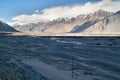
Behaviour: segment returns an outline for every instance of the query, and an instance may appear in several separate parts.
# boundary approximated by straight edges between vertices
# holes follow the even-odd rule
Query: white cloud
[[[93,12],[99,9],[102,9],[108,11],[115,12],[119,10],[120,10],[119,7],[120,9],[120,1],[115,0],[117,1],[107,0],[102,0],[102,1],[94,3],[88,2],[83,5],[66,6],[63,6],[48,8],[41,11],[37,10],[36,10],[34,14],[30,15],[26,15],[24,14],[13,17],[13,22],[12,22],[7,23],[11,25],[18,24],[22,24],[20,25],[24,24],[31,23],[36,23],[42,21],[51,21],[58,18],[69,17],[67,18],[75,17],[81,14],[88,14]],[[42,14],[37,14],[38,12],[42,12]]]
[[[2,21],[4,20],[0,18],[0,21]]]
[[[35,13],[39,13],[39,10],[35,10]]]

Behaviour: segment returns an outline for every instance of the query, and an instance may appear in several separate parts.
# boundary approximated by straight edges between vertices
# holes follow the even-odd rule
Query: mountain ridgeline
[[[120,11],[116,13],[104,11],[105,10],[99,10],[93,13],[87,14],[86,15],[84,14],[68,19],[70,18],[62,18],[47,22],[30,23],[30,24],[23,25],[19,25],[15,26],[16,29],[23,32],[27,31],[38,32],[56,33],[77,33],[94,34],[106,34],[111,33],[109,34],[116,33],[114,34],[119,33],[120,33],[120,25],[119,27],[120,23],[119,24],[120,20]]]
[[[0,22],[0,32],[19,32],[7,24],[1,21]]]
[[[96,34],[120,34],[120,11],[118,11],[118,12],[111,15],[107,17],[106,17],[94,24],[89,26],[88,28],[81,32],[84,33],[88,33],[89,35],[89,33],[93,34],[91,33]]]

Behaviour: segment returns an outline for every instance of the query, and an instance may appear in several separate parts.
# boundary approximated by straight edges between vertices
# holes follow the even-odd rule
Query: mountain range
[[[97,23],[94,24],[89,26],[88,28],[82,31],[82,33],[86,33],[90,34],[88,33],[95,34],[120,34],[120,11],[118,11],[118,12],[111,15],[107,17],[105,17],[97,22]]]
[[[40,32],[55,33],[95,33],[103,31],[104,31],[104,33],[107,29],[106,30],[107,26],[110,22],[111,21],[114,23],[114,20],[113,20],[109,20],[110,15],[111,17],[115,15],[113,12],[109,12],[102,10],[98,10],[98,11],[88,14],[83,14],[76,17],[70,18],[71,19],[67,18],[60,18],[52,21],[46,22],[31,23],[29,24],[23,25],[19,25],[15,26],[15,30],[16,29],[23,32],[29,31],[36,32]],[[104,27],[105,30],[102,30],[103,28]],[[117,15],[119,16],[119,14],[116,14]]]
[[[116,12],[116,13],[104,11],[105,10],[98,10],[98,11],[88,14],[83,14],[76,17],[70,18],[60,18],[52,21],[46,22],[31,23],[23,25],[16,25],[12,27],[5,23],[1,21],[0,22],[0,32],[14,32],[18,31],[23,32],[33,32],[42,33],[61,34],[61,33],[63,34],[67,33],[84,34],[120,34],[120,11]]]

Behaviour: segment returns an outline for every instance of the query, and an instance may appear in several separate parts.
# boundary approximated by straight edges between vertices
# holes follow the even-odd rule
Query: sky
[[[81,14],[88,14],[95,11],[99,9],[102,9],[108,11],[114,12],[119,10],[120,0],[0,0],[0,20],[6,22],[11,25],[18,24],[24,24],[33,22],[46,21],[50,20],[49,21],[59,18],[65,17],[72,18],[70,17],[75,17]]]

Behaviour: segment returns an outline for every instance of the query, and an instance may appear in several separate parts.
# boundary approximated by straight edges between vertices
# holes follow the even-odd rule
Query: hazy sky
[[[115,11],[119,10],[120,0],[0,0],[0,19],[11,24],[11,22],[14,23],[21,23],[21,22],[25,23],[29,23],[35,21],[35,22],[42,21],[51,20],[63,17],[74,17],[80,14],[85,14],[90,13],[98,9],[103,9],[109,11]]]

